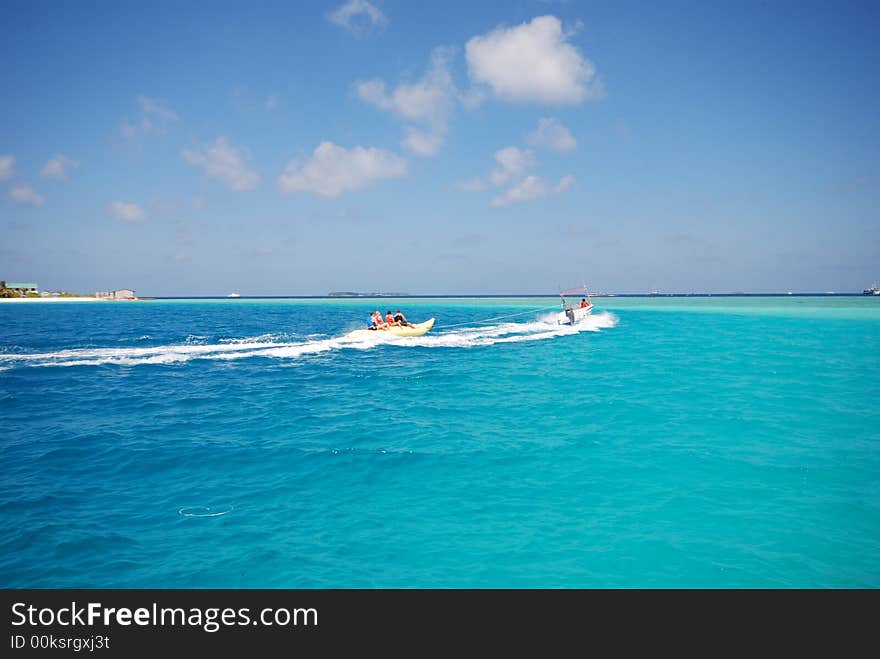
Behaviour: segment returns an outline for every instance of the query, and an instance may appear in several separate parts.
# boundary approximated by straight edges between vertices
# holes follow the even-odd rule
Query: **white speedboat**
[[[231,293],[227,295],[227,298],[237,298],[241,297],[240,294],[236,293]]]
[[[557,314],[557,323],[561,325],[575,325],[581,321],[592,313],[593,306],[586,286],[580,288],[560,292],[560,296],[562,301],[562,311]],[[581,295],[581,300],[577,303],[568,303],[565,296],[575,296]]]

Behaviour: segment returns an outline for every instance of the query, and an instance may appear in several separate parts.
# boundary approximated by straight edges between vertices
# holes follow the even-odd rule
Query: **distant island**
[[[328,297],[409,297],[410,293],[390,292],[369,292],[369,293],[345,291],[333,291],[328,293]]]

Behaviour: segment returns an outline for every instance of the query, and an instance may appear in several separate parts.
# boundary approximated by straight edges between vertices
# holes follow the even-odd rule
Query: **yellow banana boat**
[[[431,318],[426,321],[410,326],[391,326],[383,329],[369,330],[355,330],[348,335],[353,338],[359,338],[388,335],[398,337],[410,337],[421,336],[430,331],[434,324],[436,318]]]

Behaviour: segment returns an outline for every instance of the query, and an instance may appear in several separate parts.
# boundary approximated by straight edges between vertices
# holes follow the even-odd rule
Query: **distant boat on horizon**
[[[237,298],[241,297],[239,293],[231,293],[227,295],[227,298]]]
[[[876,283],[869,288],[863,290],[863,295],[876,295],[880,296],[880,286]]]

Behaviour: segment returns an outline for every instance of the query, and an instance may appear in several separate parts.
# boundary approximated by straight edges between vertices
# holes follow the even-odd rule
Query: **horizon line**
[[[542,297],[551,298],[560,297],[559,293],[452,293],[430,294],[398,293],[393,294],[371,293],[352,295],[305,294],[280,294],[276,295],[244,294],[230,298],[228,294],[190,295],[154,295],[138,296],[142,299],[149,297],[156,299],[276,299],[290,298],[311,299],[368,299],[391,298],[448,298],[452,297],[467,298],[501,298]],[[593,297],[709,297],[716,296],[727,297],[768,296],[793,297],[797,296],[820,297],[849,296],[870,297],[872,295],[857,291],[847,292],[828,291],[824,292],[685,292],[663,293],[633,293],[591,292],[586,295]]]

